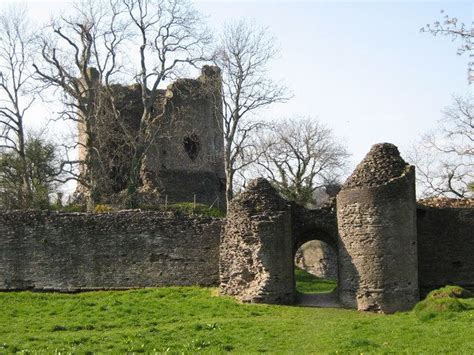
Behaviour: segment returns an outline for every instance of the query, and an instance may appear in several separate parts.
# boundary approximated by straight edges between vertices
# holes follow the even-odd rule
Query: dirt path
[[[297,301],[296,306],[310,307],[333,308],[341,308],[342,306],[338,301],[336,292],[329,293],[307,294],[297,294]]]

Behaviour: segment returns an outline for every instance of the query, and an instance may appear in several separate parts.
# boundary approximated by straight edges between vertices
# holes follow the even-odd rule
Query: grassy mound
[[[452,318],[457,313],[465,311],[470,309],[469,305],[461,300],[472,297],[472,293],[458,286],[444,286],[446,287],[431,291],[424,300],[421,301],[415,306],[414,311],[417,316],[420,320],[425,321],[437,317]]]
[[[451,286],[449,285],[442,288],[435,290],[431,291],[427,296],[426,298],[430,299],[445,298],[470,298],[474,297],[473,293],[459,286]]]
[[[330,292],[334,290],[337,285],[336,281],[323,279],[317,277],[295,266],[295,271],[296,287],[297,291],[303,293],[319,293]]]

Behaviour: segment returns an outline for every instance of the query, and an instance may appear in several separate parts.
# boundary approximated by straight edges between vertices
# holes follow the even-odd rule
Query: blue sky
[[[268,29],[274,36],[280,49],[278,57],[272,63],[270,75],[276,80],[284,83],[294,96],[288,103],[276,105],[262,112],[261,116],[271,120],[281,118],[299,116],[312,116],[327,124],[352,153],[352,167],[362,159],[372,144],[380,142],[391,142],[399,146],[401,152],[405,151],[425,132],[435,127],[437,120],[441,118],[441,110],[450,103],[452,94],[462,94],[472,89],[467,82],[467,56],[456,56],[457,43],[447,38],[437,38],[419,31],[422,26],[441,18],[441,9],[467,23],[471,23],[473,16],[472,1],[429,2],[425,1],[354,1],[350,2],[332,1],[249,1],[196,1],[196,6],[206,17],[209,25],[216,34],[223,24],[239,18],[249,18]],[[45,21],[52,9],[67,8],[67,2],[57,1],[29,1],[30,11],[34,19]]]
[[[441,116],[440,110],[450,103],[451,95],[472,90],[467,83],[467,56],[461,57],[456,55],[457,44],[446,38],[437,38],[419,31],[422,26],[441,18],[441,9],[469,24],[472,20],[472,2],[417,2],[399,1],[395,2],[375,1],[366,2],[280,1],[275,2],[263,1],[216,2],[198,1],[198,8],[209,16],[209,24],[218,28],[224,23],[238,17],[249,17],[268,28],[276,37],[280,47],[280,54],[272,66],[272,78],[284,81],[295,96],[289,103],[275,106],[262,114],[271,119],[288,116],[313,116],[326,123],[345,144],[353,155],[353,165],[361,160],[373,143],[387,141],[398,145],[401,151],[406,150],[421,134],[434,127]]]

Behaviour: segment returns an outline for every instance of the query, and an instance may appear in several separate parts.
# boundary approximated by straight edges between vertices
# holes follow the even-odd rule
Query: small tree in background
[[[2,167],[9,161],[14,164],[11,168],[15,170],[15,191],[16,207],[28,206],[33,198],[34,193],[31,189],[32,181],[28,167],[28,161],[26,149],[26,143],[25,116],[35,99],[33,94],[35,89],[30,69],[33,51],[32,46],[32,31],[25,9],[20,7],[11,7],[5,13],[0,15],[0,152],[2,156]]]
[[[4,152],[0,154],[0,207],[4,209],[19,209],[30,208],[47,209],[50,205],[49,201],[52,194],[56,192],[57,184],[55,181],[58,176],[58,165],[55,146],[37,137],[29,137],[25,140],[25,156],[22,157],[15,151]],[[23,194],[24,182],[23,176],[29,176],[27,189],[31,192],[28,199],[25,199]]]

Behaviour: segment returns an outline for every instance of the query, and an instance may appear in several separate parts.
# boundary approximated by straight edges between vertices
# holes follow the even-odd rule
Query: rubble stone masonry
[[[57,290],[70,292],[97,289],[122,289],[140,287],[165,286],[216,285],[219,279],[218,270],[219,241],[222,219],[182,217],[156,212],[142,212],[134,211],[96,214],[80,213],[54,213],[35,211],[14,211],[0,213],[0,290]]]
[[[358,166],[337,197],[337,216],[339,232],[339,299],[344,305],[361,310],[389,313],[411,309],[419,299],[418,282],[416,215],[414,168],[403,161],[394,145],[386,143],[374,145],[366,157]]]

